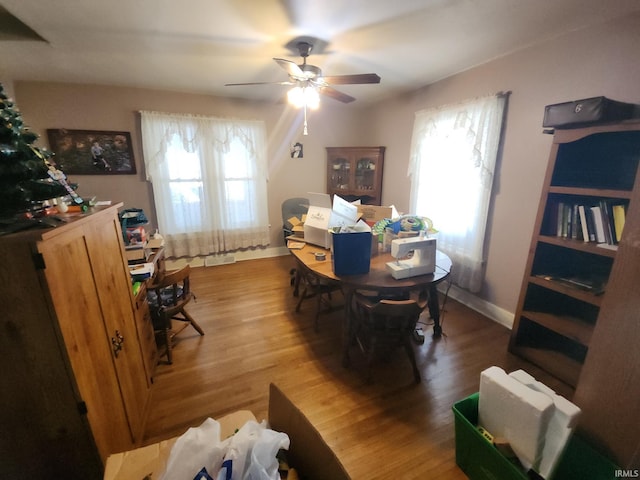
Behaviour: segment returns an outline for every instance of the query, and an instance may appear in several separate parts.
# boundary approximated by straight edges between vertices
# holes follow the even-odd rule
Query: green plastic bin
[[[501,454],[477,429],[479,393],[475,393],[453,405],[455,428],[456,463],[471,480],[529,480],[529,476],[520,466],[513,463]],[[619,468],[612,462],[588,445],[582,438],[574,434],[570,440],[553,477],[556,480],[611,480],[615,478],[615,473]]]

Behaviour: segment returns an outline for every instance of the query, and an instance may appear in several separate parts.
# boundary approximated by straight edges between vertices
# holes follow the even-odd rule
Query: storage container
[[[333,270],[335,275],[352,275],[365,274],[369,272],[370,268],[372,241],[372,235],[370,231],[367,232],[339,233],[332,233],[332,253]]]
[[[456,463],[471,480],[529,480],[529,476],[518,464],[514,463],[501,454],[493,444],[483,436],[477,427],[479,394],[475,393],[453,405],[455,431]],[[552,479],[546,480],[611,480],[616,478],[616,471],[621,470],[616,465],[594,449],[578,435],[574,433],[568,444]]]

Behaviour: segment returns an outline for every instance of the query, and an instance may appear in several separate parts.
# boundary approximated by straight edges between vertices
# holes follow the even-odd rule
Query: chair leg
[[[293,294],[294,298],[299,296],[300,274],[298,270],[296,269],[291,269],[290,272],[290,284],[294,287]]]
[[[367,383],[372,383],[373,381],[372,373],[377,343],[375,336],[370,337],[370,342],[369,351],[367,357],[367,366],[366,379]]]
[[[421,377],[416,361],[415,357],[415,353],[411,344],[409,338],[405,338],[404,342],[403,342],[405,350],[406,351],[412,366],[414,377],[415,383],[421,383]]]
[[[172,346],[171,331],[169,328],[165,328],[164,331],[165,340],[166,346],[166,350],[167,360],[168,364],[172,364]]]
[[[318,291],[317,296],[317,303],[315,316],[314,327],[315,332],[318,333],[319,331],[319,318],[322,307],[322,293]]]
[[[307,287],[305,286],[304,288],[301,296],[299,296],[299,299],[296,305],[295,311],[298,312],[300,311],[302,303],[305,299],[309,298],[307,294]]]
[[[202,329],[191,316],[189,313],[184,310],[181,311],[183,312],[181,312],[187,320],[202,337],[205,333]]]

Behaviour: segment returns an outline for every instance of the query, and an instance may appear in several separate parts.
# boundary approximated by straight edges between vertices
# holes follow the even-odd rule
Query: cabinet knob
[[[118,357],[119,353],[122,349],[122,345],[124,342],[124,338],[118,330],[115,331],[115,336],[111,338],[112,346],[113,351],[116,358]]]

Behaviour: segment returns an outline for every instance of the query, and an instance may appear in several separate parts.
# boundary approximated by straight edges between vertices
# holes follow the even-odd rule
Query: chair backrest
[[[181,308],[194,297],[190,289],[190,283],[189,279],[190,271],[190,266],[186,265],[180,269],[166,273],[147,288],[155,294],[155,299],[150,298],[150,306],[154,306],[159,309],[172,310],[175,308]]]
[[[413,299],[405,300],[387,300],[371,301],[365,297],[356,294],[356,303],[360,311],[363,315],[363,319],[368,329],[373,331],[402,334],[412,332],[422,312],[426,306],[426,302],[417,301]]]
[[[307,213],[309,206],[309,199],[302,197],[295,197],[286,200],[282,202],[281,208],[282,214],[282,219],[284,228],[291,228],[292,226],[287,220],[293,216],[300,218],[303,215]]]

